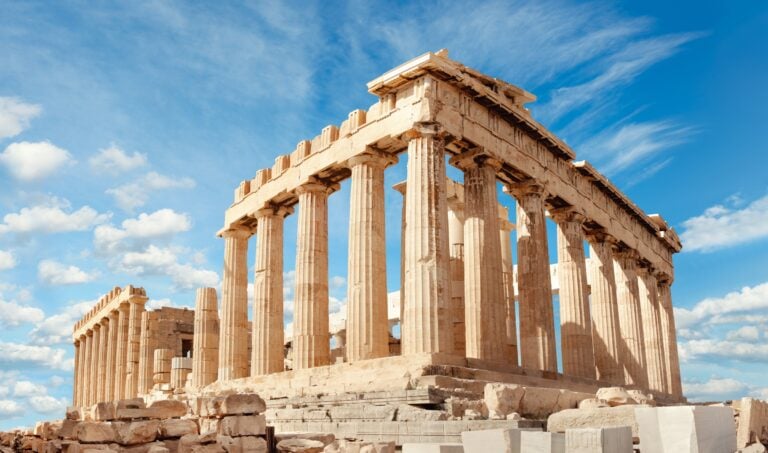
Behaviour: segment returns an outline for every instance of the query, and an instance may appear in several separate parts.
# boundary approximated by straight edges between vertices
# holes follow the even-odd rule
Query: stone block
[[[79,422],[75,420],[70,419],[66,419],[62,421],[61,429],[59,432],[59,436],[63,439],[75,439],[75,429]]]
[[[94,404],[91,408],[91,420],[96,421],[110,421],[115,419],[115,405],[111,402],[101,402]]]
[[[750,445],[745,447],[738,450],[737,453],[764,453],[768,452],[768,449],[761,443],[754,443]]]
[[[188,419],[167,419],[160,422],[160,434],[161,438],[178,438],[188,434],[198,434],[198,425],[194,420]]]
[[[576,429],[566,430],[565,435],[565,448],[568,453],[633,453],[633,445],[631,427],[615,427],[613,428]]]
[[[217,436],[217,443],[228,453],[267,453],[267,446],[266,442],[263,438],[254,436],[243,436],[239,437],[221,436]]]
[[[521,403],[519,413],[525,418],[543,419],[552,414],[560,396],[560,390],[547,388],[526,387]]]
[[[117,439],[117,433],[115,427],[110,422],[81,422],[75,427],[74,432],[75,438],[82,443],[104,443],[115,442]]]
[[[447,420],[448,415],[445,411],[424,409],[406,404],[403,404],[399,406],[398,405],[396,419],[399,421],[430,421]]]
[[[604,388],[600,388],[596,393],[596,399],[604,401],[611,407],[629,404],[636,404],[634,398],[622,387],[608,387]]]
[[[117,441],[122,445],[131,445],[142,444],[152,442],[156,439],[159,431],[160,423],[158,420],[147,420],[143,421],[123,422],[115,422],[114,425],[117,432]]]
[[[734,401],[732,405],[739,415],[737,426],[737,447],[743,448],[750,444],[758,442],[768,443],[768,404],[767,402],[751,398],[743,398],[740,400]]]
[[[65,418],[71,420],[81,420],[82,416],[81,409],[79,406],[69,406],[68,408],[67,406]]]
[[[679,406],[654,408],[639,408],[635,409],[639,430],[640,442],[643,450],[664,453],[730,453],[736,451],[736,430],[732,407]]]
[[[266,404],[263,399],[256,394],[233,394],[227,396],[210,398],[205,403],[206,406],[204,415],[211,416],[237,415],[248,414],[259,414],[266,411]]]
[[[591,409],[569,409],[552,414],[547,421],[547,430],[551,432],[558,432],[563,433],[568,429],[618,427],[627,426],[631,427],[634,439],[638,438],[638,426],[635,417],[635,408],[648,406],[629,406],[625,406]]]
[[[520,439],[520,451],[524,453],[565,453],[565,435],[560,433],[527,431],[522,431]]]
[[[127,420],[142,419],[151,418],[152,412],[147,408],[117,408],[115,411],[115,416],[116,420]]]
[[[277,444],[277,452],[298,453],[322,453],[326,445],[324,443],[318,440],[295,438],[281,440]]]
[[[275,435],[275,437],[278,443],[283,440],[296,438],[301,439],[306,439],[318,441],[322,442],[325,445],[329,445],[335,441],[335,435],[328,433],[297,433],[283,432]]]
[[[199,431],[201,435],[212,433],[217,433],[219,424],[221,419],[213,418],[198,418],[199,424]]]
[[[265,434],[266,422],[264,415],[232,415],[221,418],[217,433],[220,435],[236,437],[237,436],[256,436]]]
[[[516,429],[492,429],[486,430],[465,431],[461,433],[462,444],[465,452],[500,453],[521,453],[521,433],[528,430]]]
[[[156,418],[160,419],[180,417],[186,415],[189,410],[189,406],[184,402],[175,400],[160,400],[152,403],[148,409],[150,418]]]
[[[134,398],[128,399],[118,400],[115,404],[116,410],[125,409],[142,409],[146,408],[146,404],[142,398]]]
[[[402,453],[464,453],[465,449],[463,445],[458,443],[407,443],[402,445]],[[470,452],[470,449],[465,451]]]
[[[495,383],[487,383],[484,388],[484,402],[487,408],[489,418],[505,418],[507,414],[519,411],[520,405],[525,391],[521,386],[513,384]]]

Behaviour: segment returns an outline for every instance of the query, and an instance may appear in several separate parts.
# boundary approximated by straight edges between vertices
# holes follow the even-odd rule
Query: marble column
[[[620,345],[621,341],[619,315],[613,257],[613,243],[610,237],[603,233],[589,234],[590,254],[591,308],[596,375],[596,379],[618,385],[625,384],[625,375]]]
[[[101,333],[100,335],[101,325],[97,323],[92,326],[91,351],[91,357],[89,379],[90,377],[89,390],[89,405],[99,402],[98,385],[98,381],[99,369],[102,365],[99,360],[100,345]]]
[[[330,364],[330,350],[328,278],[328,234],[327,201],[328,195],[332,190],[327,185],[320,183],[307,183],[296,189],[299,202],[297,249],[296,262],[296,283],[293,331],[293,369],[297,370]]]
[[[648,388],[653,391],[669,393],[666,371],[665,355],[661,325],[661,319],[658,296],[658,287],[652,271],[648,266],[639,266],[637,270],[641,312],[643,325],[644,343],[648,376]]]
[[[567,375],[594,379],[596,375],[589,297],[586,262],[583,244],[585,239],[583,231],[584,216],[569,207],[550,211],[553,219],[557,225],[557,235],[558,259],[557,270],[559,282],[559,296],[563,374]]]
[[[515,227],[514,223],[510,222],[507,208],[500,208],[499,213],[500,237],[502,264],[502,277],[504,292],[506,327],[505,355],[506,361],[511,364],[517,366],[519,362],[518,357],[517,327],[515,305],[514,280],[514,267],[512,253],[511,234]]]
[[[128,331],[127,365],[126,376],[126,386],[125,391],[126,398],[134,398],[138,396],[139,366],[139,353],[141,334],[141,314],[145,311],[144,304],[147,298],[131,298],[129,302]]]
[[[283,288],[283,257],[284,237],[283,232],[284,218],[293,211],[289,208],[277,207],[259,210],[255,215],[257,222],[253,310],[252,355],[250,372],[252,376],[263,375],[284,371],[284,311]],[[213,304],[217,303],[213,292]]]
[[[126,392],[125,387],[126,381],[128,348],[129,338],[129,308],[128,303],[121,303],[118,308],[117,337],[115,377],[114,386],[114,395],[113,400],[117,401],[126,398]]]
[[[464,219],[464,202],[457,197],[450,197],[448,201],[449,240],[450,254],[451,300],[451,309],[453,316],[454,354],[461,357],[466,355],[465,311],[464,300]]]
[[[406,182],[401,182],[393,185],[393,188],[403,196],[401,214],[400,256],[400,302],[399,300],[400,310],[399,318],[400,324],[400,333],[402,338],[404,312],[405,292],[405,250],[406,218]]]
[[[376,151],[371,151],[365,154],[356,156],[349,160],[348,164],[351,169],[348,269],[348,296],[346,328],[346,358],[348,362],[389,356],[389,341],[387,307],[386,256],[384,176],[385,168],[396,161],[395,157]]]
[[[630,249],[615,250],[614,261],[614,272],[616,280],[619,321],[621,340],[620,350],[621,362],[624,366],[625,374],[625,384],[634,385],[643,389],[648,389],[648,385],[643,328],[639,296],[638,281],[636,271],[637,253]]]
[[[166,384],[170,384],[171,364],[173,356],[173,352],[171,349],[163,348],[159,348],[154,350],[153,365],[153,383],[159,386]]]
[[[144,311],[141,316],[141,332],[139,350],[139,360],[138,393],[141,395],[149,393],[153,385],[153,369],[154,351],[157,347],[155,339],[158,337],[156,315],[148,311]]]
[[[118,325],[118,315],[117,311],[111,311],[108,316],[109,320],[109,334],[107,338],[106,353],[105,391],[105,401],[113,401],[115,392],[116,360]]]
[[[91,355],[93,346],[93,334],[92,330],[87,330],[84,337],[84,346],[83,353],[82,370],[81,374],[82,378],[81,387],[81,399],[80,406],[89,406],[91,403],[91,399],[90,390],[92,381],[90,373],[94,362]]]
[[[248,313],[247,298],[248,276],[248,242],[251,232],[245,229],[230,229],[221,233],[225,243],[224,252],[224,266],[222,284],[222,294],[219,351],[219,360],[218,381],[224,381],[246,377],[248,373]]]
[[[506,309],[504,294],[496,179],[496,174],[502,165],[492,158],[478,157],[456,160],[456,165],[464,170],[465,219],[464,226],[464,293],[466,344],[466,356],[485,360],[502,361],[506,359],[505,348],[499,344],[499,339],[506,339]]]
[[[106,384],[107,376],[106,371],[107,357],[108,339],[110,327],[108,318],[102,318],[100,322],[101,327],[99,335],[99,340],[100,346],[98,359],[99,363],[97,381],[97,396],[98,402],[104,402],[109,400],[106,395]]]
[[[509,186],[508,190],[516,198],[518,269],[518,287],[519,297],[521,366],[526,368],[553,372],[557,372],[557,364],[552,296],[544,202],[545,191],[543,186],[534,182],[526,182]]]
[[[453,349],[453,317],[451,311],[450,257],[448,239],[448,221],[446,191],[445,154],[443,138],[437,133],[437,125],[421,124],[404,136],[408,141],[405,243],[405,280],[404,321],[401,343],[402,355],[422,353],[451,353]]]
[[[219,324],[217,294],[215,288],[198,288],[196,292],[195,315],[194,322],[192,387],[198,388],[208,385],[215,381],[217,377],[218,361]]]
[[[673,307],[671,297],[671,278],[662,274],[657,274],[658,290],[658,297],[660,309],[662,333],[664,346],[667,380],[669,393],[678,397],[682,397],[682,392],[678,350]]]
[[[80,355],[81,351],[81,343],[79,339],[74,340],[74,381],[73,390],[72,405],[74,406],[79,405],[79,386],[81,379],[79,366],[82,363]]]

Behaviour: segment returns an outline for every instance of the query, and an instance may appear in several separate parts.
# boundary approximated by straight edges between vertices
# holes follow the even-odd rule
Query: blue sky
[[[762,127],[768,119],[768,54],[768,4],[761,2],[633,2],[518,1],[477,3],[265,2],[249,5],[178,2],[0,2],[0,344],[0,429],[30,424],[37,419],[59,417],[71,395],[71,325],[96,299],[115,285],[135,284],[146,288],[153,305],[192,306],[195,286],[219,284],[223,245],[215,236],[236,185],[329,124],[339,124],[349,111],[375,103],[364,84],[399,63],[427,51],[448,48],[452,58],[535,93],[539,100],[529,106],[534,116],[607,175],[648,213],[660,212],[682,236],[686,250],[675,258],[677,277],[673,285],[686,394],[700,401],[750,395],[768,398],[764,377],[768,355],[768,176]],[[330,198],[331,310],[343,310],[345,296],[348,184]],[[387,196],[388,285],[391,292],[399,287],[399,194]],[[291,301],[295,215],[286,222],[286,300]],[[404,178],[404,159],[386,175],[388,184]]]

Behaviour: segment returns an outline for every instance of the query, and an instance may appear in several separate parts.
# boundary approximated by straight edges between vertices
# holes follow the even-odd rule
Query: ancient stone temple
[[[452,61],[443,52],[423,54],[368,83],[368,91],[379,99],[367,110],[354,110],[339,126],[331,125],[237,186],[218,235],[223,238],[224,258],[220,303],[215,288],[198,289],[195,314],[166,311],[144,312],[145,291],[131,286],[111,291],[75,326],[76,368],[75,402],[81,406],[116,399],[174,393],[175,399],[235,392],[256,392],[267,400],[267,421],[278,430],[345,432],[347,422],[372,436],[387,437],[388,423],[406,423],[421,419],[457,421],[506,417],[511,411],[489,410],[483,386],[490,383],[516,384],[527,391],[517,399],[520,414],[538,420],[593,396],[599,388],[621,386],[634,391],[635,398],[667,405],[683,401],[670,288],[674,278],[672,255],[682,248],[677,236],[660,215],[646,215],[613,184],[533,118],[524,105],[536,99],[531,93]],[[350,178],[347,321],[332,328],[329,321],[328,199]],[[283,289],[285,217],[297,215],[295,310],[292,335],[285,333]],[[402,234],[399,307],[388,306],[386,227]],[[403,195],[402,224],[385,226],[385,191],[396,190]],[[407,155],[407,179],[390,189],[384,186],[384,171]],[[463,172],[463,183],[446,178],[447,164]],[[554,297],[559,298],[560,342],[556,340]],[[548,247],[548,228],[556,228],[556,245]],[[252,320],[248,308],[248,286],[253,285]],[[400,326],[399,340],[391,335],[395,324]],[[392,434],[405,442],[408,434]]]

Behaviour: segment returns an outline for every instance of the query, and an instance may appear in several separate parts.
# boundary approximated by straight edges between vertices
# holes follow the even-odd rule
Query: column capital
[[[607,243],[614,247],[619,243],[618,239],[617,239],[600,227],[599,229],[588,230],[585,232],[585,236],[590,243]]]
[[[294,208],[289,206],[275,205],[270,205],[269,207],[263,208],[256,211],[253,216],[257,221],[264,217],[271,216],[275,216],[283,218],[287,217],[289,215],[293,214]]]
[[[582,224],[586,222],[587,218],[580,210],[572,206],[565,206],[567,207],[556,208],[548,210],[551,218],[558,224],[563,223],[568,223],[572,222]]]
[[[336,183],[328,183],[321,180],[315,177],[311,177],[308,182],[296,187],[295,192],[298,196],[305,193],[311,193],[324,192],[327,194],[329,194],[340,189],[340,185]]]
[[[218,232],[218,236],[226,239],[230,238],[243,239],[247,239],[253,234],[250,228],[240,225],[231,225],[229,228],[223,229]]]
[[[504,191],[510,194],[516,198],[520,198],[533,195],[542,197],[546,196],[547,192],[545,184],[532,178],[521,182],[513,183],[509,183],[504,186]]]
[[[110,319],[107,317],[103,317],[103,318],[99,320],[99,324],[103,327],[106,327],[109,323]]]
[[[450,158],[449,163],[454,166],[464,171],[474,168],[483,167],[492,167],[496,173],[501,169],[502,163],[494,157],[484,148],[480,147],[476,147],[456,155]]]
[[[418,122],[413,124],[412,128],[402,134],[402,138],[407,141],[424,137],[432,137],[439,140],[442,140],[445,133],[444,128],[439,123],[429,122]]]
[[[97,331],[101,329],[101,324],[97,323],[95,323],[92,327],[91,329],[95,335],[96,331]]]
[[[510,232],[514,230],[516,226],[515,225],[514,223],[506,219],[500,218],[499,221],[500,230],[502,230],[506,232]]]
[[[119,315],[119,311],[116,309],[109,312],[108,317],[110,320],[110,322],[115,322]]]
[[[649,276],[651,277],[655,277],[656,271],[654,267],[649,263],[643,260],[638,260],[636,267],[636,272],[638,276],[644,278]]]
[[[670,287],[672,287],[671,286],[673,282],[673,277],[666,273],[662,271],[656,271],[654,275],[656,279],[659,286]]]
[[[379,168],[385,168],[398,162],[398,158],[395,155],[381,151],[368,146],[364,152],[348,159],[347,164],[350,168],[360,165],[367,164]]]
[[[79,347],[79,346],[81,342],[79,339],[75,339],[73,343],[75,347]]]

